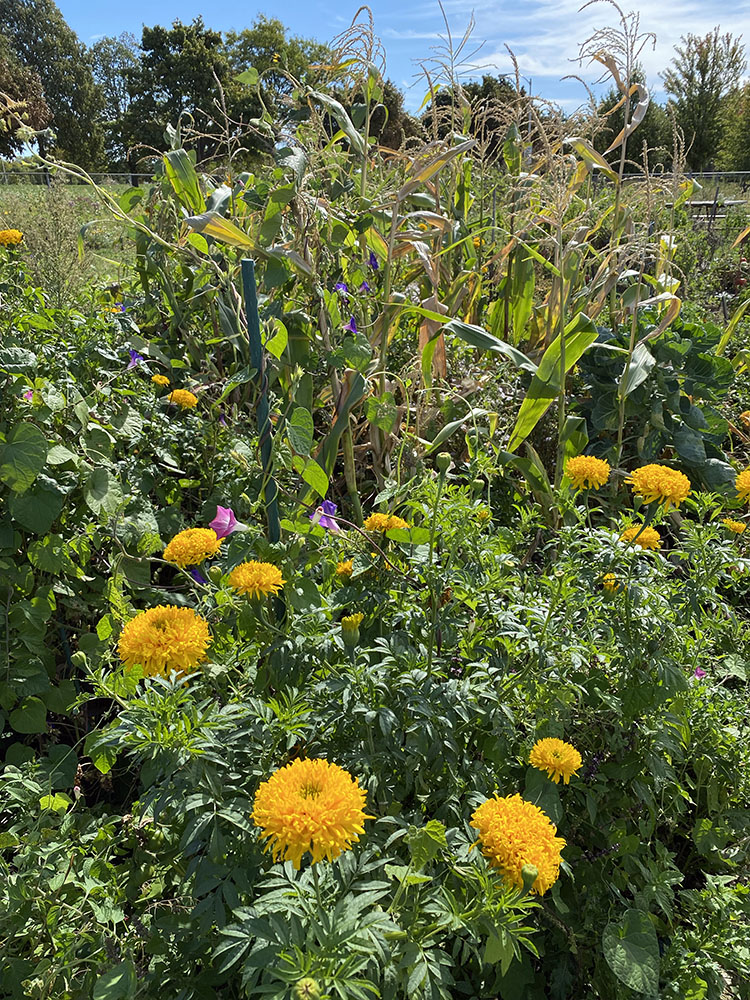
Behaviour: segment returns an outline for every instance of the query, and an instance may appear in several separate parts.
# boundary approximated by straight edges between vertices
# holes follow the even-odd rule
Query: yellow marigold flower
[[[622,533],[620,537],[621,541],[629,542],[634,541],[635,544],[644,549],[657,550],[661,547],[661,537],[657,530],[650,527],[643,528],[641,525],[633,525]]]
[[[735,534],[741,534],[745,532],[747,526],[746,523],[727,518],[722,520],[722,524],[731,532]]]
[[[21,243],[23,239],[23,233],[16,229],[4,229],[0,231],[0,246],[15,246]]]
[[[174,564],[181,568],[202,563],[206,559],[216,555],[221,548],[222,540],[218,538],[215,531],[210,528],[191,528],[178,533],[168,544],[163,553],[163,557],[166,561]]]
[[[251,817],[267,841],[266,850],[271,850],[274,860],[291,860],[298,871],[305,852],[311,853],[313,865],[325,858],[333,860],[353,845],[364,831],[364,820],[372,817],[365,814],[366,792],[359,787],[358,779],[337,765],[321,759],[298,759],[276,771],[257,790]]]
[[[355,613],[348,616],[344,616],[341,620],[341,626],[344,631],[353,631],[358,629],[365,616],[361,613]]]
[[[746,429],[750,428],[750,410],[746,410],[739,415],[739,419],[742,424]]]
[[[566,464],[565,472],[575,488],[579,490],[593,488],[597,490],[608,482],[611,471],[611,467],[607,461],[591,456],[581,455],[570,459]]]
[[[167,399],[182,409],[189,409],[193,408],[197,405],[198,399],[193,393],[187,390],[177,389],[169,393]]]
[[[546,771],[548,776],[557,784],[561,777],[566,785],[582,764],[581,754],[572,745],[557,738],[545,738],[536,742],[530,754],[529,763],[539,770]]]
[[[341,578],[350,578],[353,572],[353,560],[347,560],[345,561],[341,561],[337,564],[336,571],[336,575]]]
[[[165,387],[170,385],[170,380],[167,376],[160,374],[154,374],[151,379],[152,382],[160,386]]]
[[[491,512],[487,507],[483,507],[478,509],[476,513],[476,517],[480,524],[484,524],[491,519]]]
[[[604,575],[602,582],[602,585],[605,590],[610,593],[616,593],[621,589],[622,585],[618,583],[615,574],[610,572]]]
[[[739,473],[736,478],[735,486],[739,499],[747,501],[750,497],[750,468]]]
[[[408,528],[408,523],[400,517],[378,513],[374,513],[369,516],[364,523],[364,528],[371,531],[385,532],[391,530],[401,528]]]
[[[688,497],[691,487],[690,480],[681,472],[659,464],[649,464],[633,471],[624,481],[631,485],[635,494],[639,495],[647,502],[657,501],[664,504],[666,511],[672,506],[676,508]]]
[[[124,626],[118,644],[118,653],[127,667],[142,666],[146,675],[168,675],[172,669],[180,673],[193,671],[204,660],[211,638],[207,622],[193,610],[189,608],[160,605],[138,614]]]
[[[257,598],[269,594],[277,595],[285,581],[280,570],[274,565],[266,562],[251,560],[240,564],[231,571],[228,578],[229,586],[243,594]]]
[[[556,827],[540,808],[516,794],[508,797],[496,796],[484,802],[473,813],[470,825],[479,831],[478,842],[490,864],[501,872],[506,882],[519,889],[523,888],[522,868],[526,865],[533,865],[539,871],[531,889],[540,896],[557,881],[565,839],[556,836]]]

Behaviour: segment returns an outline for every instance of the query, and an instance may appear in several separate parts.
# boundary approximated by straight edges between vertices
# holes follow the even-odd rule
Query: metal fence
[[[55,184],[80,185],[85,184],[85,180],[65,173],[40,167],[9,167],[0,161],[0,185],[11,185],[26,184],[48,186]],[[114,172],[93,172],[88,175],[98,184],[104,185],[108,184],[122,186],[137,186],[142,182],[152,180],[153,175],[144,173]]]

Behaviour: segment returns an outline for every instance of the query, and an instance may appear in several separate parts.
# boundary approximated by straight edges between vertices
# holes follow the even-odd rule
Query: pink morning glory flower
[[[331,501],[324,500],[314,513],[310,515],[310,519],[314,524],[318,524],[324,528],[336,532],[341,530],[334,516],[337,510],[337,505]]]
[[[211,521],[209,525],[214,531],[218,538],[223,538],[228,536],[238,529],[239,522],[237,520],[232,509],[217,505],[217,512],[215,518]]]
[[[695,671],[693,676],[698,679],[701,679],[706,676],[706,671],[699,667],[696,667]]]

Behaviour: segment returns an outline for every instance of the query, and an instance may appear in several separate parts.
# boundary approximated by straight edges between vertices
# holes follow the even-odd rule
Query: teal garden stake
[[[257,422],[259,437],[259,443],[264,480],[264,495],[269,541],[274,544],[280,540],[280,527],[277,496],[277,485],[271,473],[272,463],[272,429],[269,415],[268,388],[260,330],[254,264],[253,260],[244,258],[241,262],[242,278],[247,324],[251,366],[256,372],[255,380],[259,391],[257,407]]]

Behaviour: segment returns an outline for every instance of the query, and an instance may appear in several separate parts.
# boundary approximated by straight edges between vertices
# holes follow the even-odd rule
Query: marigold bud
[[[293,991],[294,1000],[320,1000],[321,993],[320,988],[316,980],[310,977],[306,977],[298,981],[295,985]]]
[[[70,659],[73,666],[77,668],[84,669],[87,667],[88,663],[86,653],[79,650],[71,655]]]
[[[531,888],[537,879],[539,874],[537,867],[531,864],[525,864],[521,870],[521,874],[523,882],[523,889],[524,893],[530,892]]]
[[[208,574],[209,578],[213,583],[218,585],[221,581],[221,580],[223,574],[221,568],[218,566],[211,566],[208,570]]]
[[[436,466],[440,473],[444,473],[448,471],[452,461],[452,458],[450,454],[446,452],[441,452],[437,455],[436,462]]]

